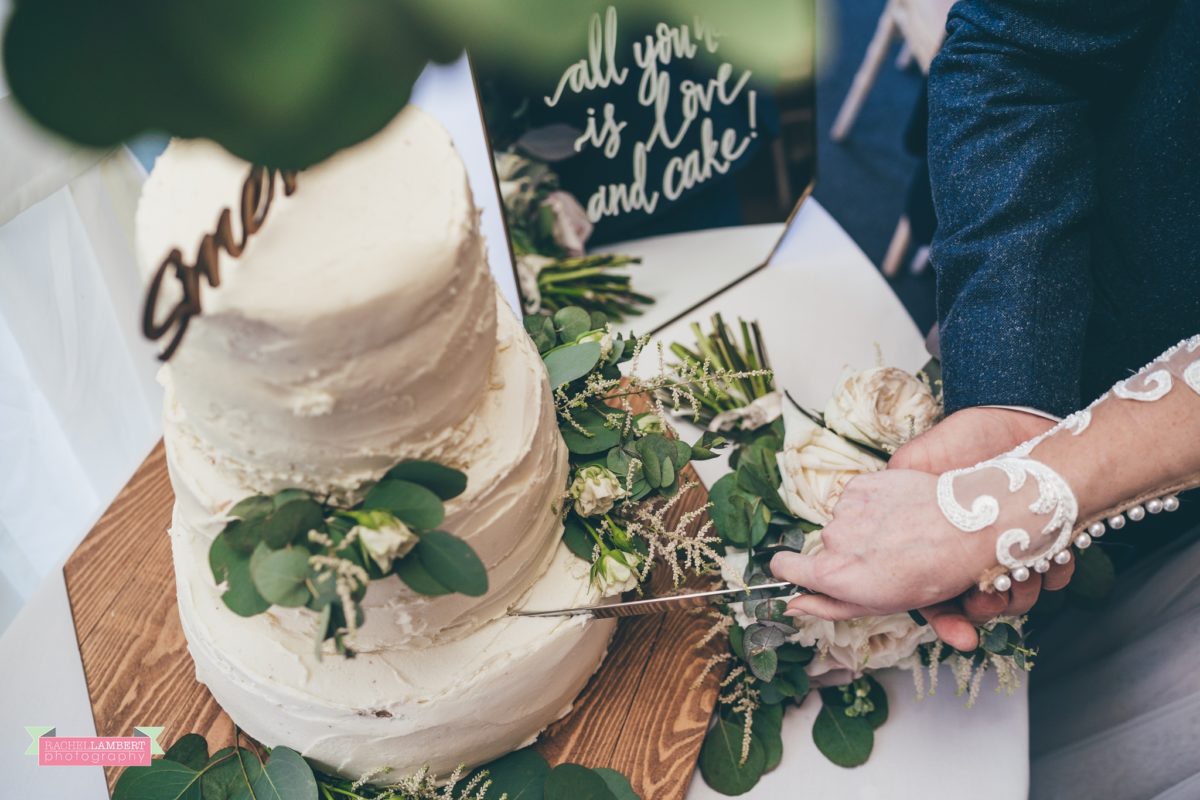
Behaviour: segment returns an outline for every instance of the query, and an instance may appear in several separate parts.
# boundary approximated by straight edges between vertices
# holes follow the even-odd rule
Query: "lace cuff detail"
[[[998,565],[982,577],[980,586],[1006,592],[1014,582],[1028,580],[1032,571],[1046,572],[1052,563],[1066,564],[1071,558],[1071,544],[1082,550],[1109,528],[1118,529],[1149,514],[1177,510],[1180,501],[1171,493],[1159,497],[1160,492],[1135,498],[1107,510],[1103,518],[1079,525],[1079,502],[1068,482],[1051,467],[1033,457],[1034,450],[1049,437],[1082,435],[1105,404],[1129,402],[1138,403],[1154,402],[1168,395],[1179,381],[1200,396],[1200,334],[1173,346],[1143,370],[1117,384],[1088,407],[1067,416],[1054,427],[1009,452],[969,468],[950,471],[938,477],[937,504],[949,522],[964,532],[1000,531],[995,545]],[[1200,483],[1200,475],[1171,486],[1169,493]],[[1036,494],[1025,488],[1032,476]],[[959,500],[969,498],[968,506]]]

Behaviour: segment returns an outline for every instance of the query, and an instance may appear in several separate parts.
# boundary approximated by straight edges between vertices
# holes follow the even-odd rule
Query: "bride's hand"
[[[900,448],[889,462],[889,468],[914,469],[937,474],[954,469],[968,467],[1006,451],[1042,433],[1054,424],[1050,420],[1018,410],[980,407],[958,411],[927,432]],[[1024,583],[1015,583],[1009,592],[981,592],[973,586],[961,598],[918,609],[944,642],[962,651],[974,650],[979,643],[975,625],[1003,615],[1019,616],[1029,612],[1043,588],[1051,591],[1063,588],[1070,580],[1076,564],[1073,560],[1065,565],[1054,564],[1045,576],[1035,574]]]
[[[995,564],[995,535],[984,531],[967,535],[948,522],[936,503],[936,476],[917,471],[893,469],[859,476],[850,481],[834,509],[834,519],[821,531],[823,549],[811,555],[779,553],[771,561],[772,574],[821,594],[797,597],[789,603],[789,613],[806,614],[833,620],[900,612],[931,605],[958,596],[974,584],[980,575]]]

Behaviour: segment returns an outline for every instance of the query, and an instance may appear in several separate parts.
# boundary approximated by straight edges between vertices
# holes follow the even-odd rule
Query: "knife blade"
[[[811,593],[802,587],[786,582],[777,582],[745,588],[735,588],[662,596],[608,604],[602,604],[551,610],[536,610],[516,609],[508,611],[508,616],[531,617],[586,616],[595,619],[619,618],[666,612],[698,607],[720,602],[739,603],[754,600],[773,599]]]

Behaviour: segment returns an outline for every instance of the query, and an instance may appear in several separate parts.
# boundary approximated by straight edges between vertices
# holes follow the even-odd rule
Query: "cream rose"
[[[541,303],[541,297],[538,279],[541,271],[550,264],[554,263],[554,259],[534,254],[525,254],[517,257],[516,264],[516,270],[522,298],[524,311],[528,314],[535,314],[540,311]]]
[[[737,428],[744,430],[753,430],[773,422],[782,414],[782,395],[778,392],[771,392],[760,397],[743,407],[722,412],[714,416],[708,427],[709,431],[717,432]]]
[[[566,191],[558,190],[548,194],[542,202],[542,207],[549,209],[553,215],[552,236],[555,242],[571,256],[578,257],[583,255],[585,246],[593,231],[593,226],[582,206],[574,196]]]
[[[367,552],[383,572],[387,572],[395,559],[407,555],[417,543],[418,538],[407,525],[388,512],[380,510],[359,512],[351,512],[358,524],[348,532],[347,537],[357,537],[363,544]]]
[[[782,478],[781,496],[790,511],[800,517],[816,524],[825,525],[832,519],[832,509],[845,486],[855,475],[884,469],[885,462],[848,442],[837,434],[818,425],[789,403],[785,403],[783,413],[785,428],[784,448],[776,457]]]
[[[834,395],[827,404],[824,414],[826,424],[838,433],[889,453],[934,425],[942,414],[942,405],[925,382],[903,370],[891,367],[878,367],[844,375]]]
[[[576,512],[585,517],[601,515],[609,512],[617,500],[625,496],[625,491],[620,480],[613,472],[602,466],[594,465],[579,470],[569,490],[570,495],[573,499]]]
[[[597,562],[593,571],[593,583],[604,597],[618,595],[637,587],[638,582],[637,568],[641,565],[641,559],[637,554],[617,550],[613,550],[606,554]]]

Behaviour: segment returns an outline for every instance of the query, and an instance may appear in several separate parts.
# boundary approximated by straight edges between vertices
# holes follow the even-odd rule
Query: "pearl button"
[[[1049,570],[1050,566],[1050,561],[1043,559],[1036,562],[1034,566],[1034,570],[1039,573],[1045,573]]]
[[[1136,522],[1143,520],[1145,518],[1146,512],[1144,508],[1140,505],[1136,505],[1127,510],[1126,514],[1129,520]]]
[[[1179,507],[1180,503],[1178,498],[1172,495],[1163,499],[1163,509],[1169,512],[1176,511]]]
[[[1089,526],[1088,532],[1092,538],[1098,538],[1103,536],[1106,531],[1104,523],[1100,522],[1096,522]]]
[[[993,584],[996,591],[1002,592],[1007,591],[1011,588],[1012,582],[1008,575],[1001,575],[994,579]]]
[[[1164,506],[1163,501],[1157,498],[1148,501],[1145,506],[1147,511],[1151,514],[1157,514],[1164,510]]]
[[[1123,515],[1119,514],[1109,518],[1107,522],[1109,527],[1114,530],[1119,530],[1125,526],[1126,522],[1126,519]]]
[[[1012,571],[1011,576],[1014,581],[1019,582],[1023,582],[1029,579],[1030,573],[1026,567],[1018,567]]]
[[[1075,538],[1074,543],[1080,550],[1087,549],[1092,543],[1092,537],[1087,533],[1081,533]],[[1064,561],[1059,563],[1065,563]]]

